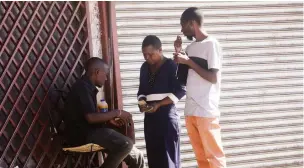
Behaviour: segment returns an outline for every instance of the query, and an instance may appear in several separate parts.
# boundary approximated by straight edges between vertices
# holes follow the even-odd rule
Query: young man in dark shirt
[[[68,143],[73,146],[84,145],[82,144],[93,143],[97,144],[108,150],[108,155],[102,167],[103,168],[116,168],[123,160],[128,164],[129,168],[145,168],[143,153],[134,147],[132,140],[112,129],[105,127],[105,122],[109,122],[115,125],[119,125],[114,118],[118,118],[126,123],[131,119],[131,114],[122,110],[114,110],[107,112],[98,112],[96,95],[98,91],[95,86],[102,87],[104,83],[107,79],[107,75],[109,68],[101,58],[93,57],[86,62],[85,69],[86,73],[73,85],[67,99],[65,106],[65,111],[64,120],[66,129],[66,135]]]

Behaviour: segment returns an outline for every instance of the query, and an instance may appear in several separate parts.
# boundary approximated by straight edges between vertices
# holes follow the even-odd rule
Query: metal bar
[[[24,164],[26,166],[29,160],[29,158],[33,155],[33,151],[34,152],[36,147],[40,141],[41,138],[44,132],[46,125],[44,125],[41,130],[38,137],[36,142],[35,142],[34,146],[31,147],[32,149],[26,160]],[[10,168],[12,168],[12,167],[14,164],[16,160],[16,158],[17,158],[19,157],[14,157],[13,162],[12,160]],[[20,152],[18,153],[17,151],[16,156],[18,156]]]
[[[82,43],[83,43],[79,38],[78,36],[76,40],[81,44]],[[70,51],[72,51],[75,56],[76,54],[76,53],[73,47],[72,50]],[[66,37],[64,40],[65,40],[68,45]]]
[[[82,42],[79,38],[78,36],[77,38],[77,40],[80,44]],[[62,30],[60,27],[60,26],[57,27],[59,30],[61,34]],[[70,29],[71,28],[74,33],[75,31],[75,30],[71,25]],[[67,44],[68,44],[68,39],[64,38],[66,39],[64,39]],[[75,53],[74,49],[72,49],[73,53]],[[53,38],[51,39],[54,41],[55,41]],[[64,15],[64,17],[65,17],[65,16]],[[87,18],[87,20],[88,20],[88,19]]]
[[[76,167],[80,164],[81,167],[81,162],[83,154],[81,154],[80,156],[79,154],[77,161],[74,166],[74,168],[78,168]]]
[[[30,2],[26,2],[26,3],[23,7],[20,13],[19,14],[19,15],[15,22],[13,26],[10,30],[11,30],[8,34],[8,35],[4,43],[3,42],[3,46],[6,46],[9,41],[10,37],[12,37],[13,31],[14,33],[14,30],[18,24],[19,21],[21,17],[24,12],[24,11],[28,5],[29,3]],[[0,53],[0,55],[2,55],[3,49],[5,47],[2,47]],[[7,26],[5,25],[4,25],[5,27]]]
[[[59,153],[61,152],[61,149],[57,150],[57,151],[55,155],[53,155],[53,158],[50,162],[49,168],[53,168],[52,167],[56,161]],[[48,153],[50,148],[50,144],[49,146],[48,144],[49,148],[44,152],[47,153]],[[49,142],[51,142],[50,140]],[[63,164],[64,166],[64,163]]]
[[[46,157],[46,153],[44,152],[41,157],[38,163],[37,164],[36,168],[40,168],[41,166],[42,160],[43,162],[45,155]],[[47,144],[50,145],[50,143]]]
[[[8,68],[12,61],[14,57],[14,56],[20,47],[20,46],[23,41],[24,37],[25,37],[27,32],[28,32],[28,30],[31,26],[31,24],[28,24],[26,28],[23,33],[23,34],[19,40],[19,43],[17,44],[11,57],[7,64],[7,65],[4,70],[0,78],[1,82],[2,81],[4,77],[8,70]],[[32,16],[30,21],[29,22],[29,23],[33,23],[32,22],[35,17],[42,2],[41,1],[37,7],[36,7],[35,11]],[[32,45],[33,45],[35,41],[33,41]],[[0,52],[0,56],[1,54],[3,52]],[[26,59],[26,58],[27,57],[23,58]],[[43,27],[42,25],[41,27]],[[6,45],[5,43],[4,45]]]
[[[83,52],[86,47],[85,46],[86,46],[88,42],[88,38],[87,38],[83,46],[84,46],[82,49],[79,54],[76,61],[74,62],[76,62],[73,67],[70,71],[69,75],[65,83],[63,88],[65,88],[66,84],[68,83],[69,79],[73,73],[75,68],[76,68],[77,64],[81,57],[79,56],[81,56]],[[53,164],[56,160],[56,158],[59,152],[56,154],[56,156],[53,161]],[[46,151],[49,151],[49,147],[48,150]],[[52,163],[51,165],[53,165]]]
[[[73,10],[73,6],[72,8],[71,4],[68,4],[69,7],[72,12]],[[74,17],[79,21],[80,21],[80,19],[78,15]],[[67,18],[68,17],[64,16],[64,19],[67,20]]]
[[[12,145],[11,146],[12,150],[15,151],[16,151],[16,147]],[[4,134],[3,136],[7,139],[8,139],[8,136]]]
[[[76,19],[80,22],[81,20],[78,15],[76,15]],[[73,7],[71,6],[71,2],[69,5],[70,8],[72,12],[73,10],[72,11]]]
[[[34,5],[32,0],[29,4],[30,8],[33,8],[36,6],[35,2]],[[25,19],[29,19],[29,15],[28,17],[27,13],[24,13]],[[33,6],[34,6],[34,7],[33,7]]]
[[[8,36],[3,44],[3,46],[0,51],[0,55],[2,55],[4,48],[4,46],[7,46],[7,42],[8,44],[10,38],[11,38],[12,35],[14,30],[15,30],[16,26],[20,23],[18,23],[21,17],[24,12],[24,11],[29,3],[30,2],[26,2],[26,5],[24,5],[22,11],[21,10],[20,14],[17,19],[16,22],[15,22],[13,27],[12,27],[10,32]]]
[[[66,166],[69,168],[70,168],[72,167],[68,165],[68,159],[70,158],[67,157],[64,162],[63,165],[63,167],[67,167]],[[69,155],[69,154],[68,153],[68,155]]]
[[[24,77],[28,77],[31,79],[30,80],[35,78],[39,80],[38,83],[40,80],[44,80],[42,82],[38,84],[39,88],[36,88],[37,84],[36,82],[32,84],[30,83],[32,82],[26,82],[26,83],[23,88],[24,80],[27,80],[27,78],[23,79],[22,84],[16,84],[16,82],[12,89],[8,92],[12,92],[15,88],[15,84],[18,89],[18,93],[20,89],[26,91],[24,90],[31,88],[35,92],[31,91],[30,96],[28,96],[28,100],[27,100],[26,104],[34,103],[38,99],[37,104],[42,98],[45,103],[45,99],[43,99],[44,96],[37,96],[41,94],[37,93],[39,92],[42,86],[43,90],[44,88],[43,95],[48,91],[46,91],[49,87],[50,86],[55,86],[52,84],[56,83],[55,85],[57,84],[57,80],[59,85],[59,82],[62,87],[61,83],[65,82],[65,86],[68,81],[65,80],[69,80],[75,76],[79,76],[79,73],[75,73],[70,72],[71,68],[74,69],[80,65],[81,66],[83,65],[81,61],[77,60],[78,61],[72,61],[70,60],[75,60],[79,57],[77,57],[79,50],[75,48],[75,44],[79,42],[80,46],[83,46],[81,52],[83,52],[87,53],[87,42],[83,43],[85,39],[81,41],[79,39],[82,35],[78,33],[75,43],[69,50],[70,54],[69,54],[65,57],[67,57],[66,61],[63,66],[61,66],[59,70],[57,69],[60,65],[61,61],[57,60],[62,60],[64,58],[64,54],[61,53],[66,53],[66,49],[64,52],[62,46],[63,45],[58,44],[59,43],[59,38],[57,43],[57,41],[54,45],[60,47],[56,52],[60,52],[61,54],[60,56],[56,56],[53,60],[54,63],[55,58],[59,64],[57,64],[55,73],[54,73],[49,69],[46,75],[48,76],[41,77],[44,72],[46,67],[48,63],[52,64],[53,67],[52,61],[48,61],[53,58],[51,56],[55,49],[54,50],[53,49],[51,54],[49,53],[48,48],[44,48],[44,54],[48,53],[48,58],[42,57],[44,58],[38,59],[41,58],[37,56],[40,55],[41,48],[43,48],[45,43],[49,45],[47,47],[54,44],[45,41],[48,39],[44,37],[42,42],[41,38],[42,33],[38,34],[37,32],[39,28],[35,25],[35,29],[33,32],[29,32],[26,34],[31,33],[37,33],[38,35],[39,36],[34,43],[34,47],[38,45],[39,45],[39,54],[38,52],[38,48],[32,48],[30,54],[35,54],[31,60],[36,60],[34,61],[30,61],[32,63],[29,63],[29,59],[26,60],[22,69],[27,68],[25,71],[20,72],[19,75],[20,76],[24,78]],[[34,141],[35,145],[33,149],[32,148],[32,146],[28,146],[28,143],[26,142],[32,135],[35,132],[35,137],[36,137],[38,133],[38,138],[41,134],[43,136],[47,133],[45,128],[41,131],[41,125],[43,126],[46,122],[42,123],[39,119],[41,115],[42,107],[39,108],[39,107],[41,103],[40,102],[38,107],[37,105],[38,110],[33,111],[34,106],[29,105],[26,107],[29,111],[24,110],[26,111],[24,117],[23,115],[21,121],[17,126],[17,128],[13,129],[17,129],[16,134],[12,135],[12,139],[10,141],[9,137],[6,141],[8,140],[9,141],[14,142],[17,137],[20,133],[21,127],[25,125],[23,124],[30,125],[30,127],[28,130],[28,126],[24,126],[26,127],[27,127],[27,131],[23,131],[24,135],[28,132],[30,133],[25,136],[27,140],[22,141],[25,143],[21,146],[21,148],[18,154],[12,158],[6,161],[6,157],[7,156],[3,157],[3,161],[8,163],[11,167],[19,161],[19,157],[24,148],[28,147],[30,150],[36,150],[31,152],[30,156],[28,156],[25,164],[28,164],[31,158],[35,159],[35,162],[39,162],[37,166],[38,168],[40,165],[40,163],[43,167],[49,164],[50,164],[48,160],[47,162],[49,163],[44,162],[47,160],[46,156],[51,160],[53,160],[53,154],[41,153],[41,155],[38,154],[34,151],[37,151],[39,147],[37,146],[43,145],[39,141],[39,144],[36,140]],[[16,38],[19,37],[18,40],[23,35],[18,33],[20,33],[19,28],[20,30],[20,25],[18,24],[18,29],[15,30],[14,31],[10,41],[6,44],[9,44],[14,41],[15,41],[13,44],[16,44],[20,41],[16,40]],[[34,11],[38,4],[39,3],[31,3],[24,11],[31,10],[30,15],[24,16],[24,13],[22,17],[22,18],[25,17],[27,22],[28,21],[29,21],[31,16],[32,16]],[[13,67],[16,63],[16,62],[20,63],[18,66],[21,64],[22,59],[18,59],[20,58],[15,56],[18,56],[20,51],[21,56],[23,57],[25,56],[27,51],[23,51],[24,49],[23,50],[19,50],[13,55],[14,57],[12,61],[13,63],[14,61]],[[53,26],[53,25],[55,21],[53,22],[52,22],[51,26],[47,26],[50,24],[45,25],[46,28],[42,29],[44,35],[51,35],[53,34],[49,34],[52,29],[52,27],[56,27],[59,25]],[[69,27],[69,31],[71,31],[72,36],[75,40],[74,36],[76,32],[75,29],[77,30],[78,29],[74,27],[79,27],[79,24],[66,26],[66,21],[63,26],[65,27]],[[40,77],[37,73],[41,71],[35,71],[31,74],[27,69],[30,68],[31,70],[36,69],[38,69],[34,67],[40,67],[40,64],[40,63],[44,63],[44,67],[41,67],[43,70]],[[27,124],[26,121],[28,121],[28,117],[27,119],[28,114],[33,114],[31,113],[35,114],[33,118],[37,117],[33,125]],[[39,14],[41,15],[35,17],[35,19],[37,18],[39,22],[40,23],[42,22],[44,18],[40,13],[42,9],[40,6],[39,10]],[[10,117],[10,120],[8,124],[5,129],[6,132],[6,130],[11,123],[11,119],[15,119],[12,117],[16,114],[14,110],[13,112],[12,110],[11,113],[15,113]],[[82,26],[80,30],[86,37],[86,26]],[[34,38],[34,36],[25,36],[25,40],[22,41],[26,43],[26,40]],[[21,98],[18,97],[19,102],[23,101],[24,93],[21,92]],[[8,155],[8,151],[10,151],[14,145],[14,143],[10,143],[12,144],[8,144],[10,149],[6,152]],[[43,146],[46,146],[43,149],[44,152],[48,146],[47,146],[50,142],[46,141],[49,143],[44,143]],[[45,85],[46,80],[48,80],[49,76],[53,76],[49,79],[52,80]],[[17,101],[16,104],[18,104],[15,108],[15,110],[19,110],[20,112],[19,105]],[[68,18],[72,16],[74,12],[73,12],[77,4],[75,6],[73,5],[74,8]],[[43,3],[43,9],[45,9],[46,4],[51,5],[51,3]],[[80,14],[78,18],[77,16],[73,21],[73,23],[78,20],[79,20]],[[35,124],[39,124],[39,131],[35,131],[37,129],[35,129],[37,125]],[[57,21],[57,17],[60,13],[60,11],[59,10],[58,15],[51,15],[56,17],[55,18]],[[15,15],[13,20],[15,21],[19,15]],[[60,82],[62,76],[63,74],[64,80],[63,78],[64,82]],[[47,15],[44,13],[48,11],[45,10],[41,12],[43,12],[43,16]],[[16,74],[11,72],[17,72],[15,71],[8,71],[8,73],[12,73],[13,75]],[[31,31],[34,25],[32,24],[30,28],[28,29]],[[18,120],[14,120],[17,124],[19,120],[20,119],[18,115]],[[18,36],[13,37],[16,32],[17,30]],[[56,75],[56,80],[52,82],[53,78]],[[23,5],[18,4],[20,5],[19,9],[21,10]],[[18,77],[16,81],[17,81],[22,80],[20,79],[22,78]],[[64,4],[62,3],[59,8],[62,8]],[[22,24],[22,30],[25,30],[25,28]],[[9,80],[13,80],[14,76],[12,76]],[[6,8],[9,8],[9,5],[7,3]],[[5,99],[8,100],[12,98],[8,97]],[[64,36],[64,41],[66,41],[66,36]],[[6,46],[4,46],[4,50],[7,50]],[[12,97],[16,98],[15,94],[10,94],[15,96]],[[84,4],[80,4],[81,8]],[[69,49],[69,45],[65,48]],[[35,66],[37,62],[39,66]],[[71,64],[75,63],[76,65],[74,66]],[[56,74],[57,70],[60,74]],[[67,63],[70,66],[66,67]],[[24,164],[25,163],[21,160],[22,164]],[[60,37],[62,33],[63,32],[60,32]],[[12,65],[10,64],[9,70]],[[49,17],[47,17],[51,19],[49,21],[53,20]],[[64,31],[63,27],[61,27],[63,31]],[[36,43],[40,41],[40,43],[38,44]],[[8,52],[12,53],[12,50]],[[8,86],[5,90],[6,92],[7,90]],[[13,159],[13,162],[11,162],[11,159]],[[63,20],[61,19],[60,21],[65,21]],[[55,150],[54,152],[50,152],[52,153],[56,152]],[[5,61],[7,63],[8,61],[9,60]],[[6,112],[9,114],[9,111]],[[19,127],[20,130],[18,130],[18,127]],[[16,148],[13,150],[16,151]],[[81,15],[82,19],[83,15]],[[40,48],[40,44],[42,45]],[[84,57],[80,57],[80,59],[82,58]],[[38,60],[36,59],[40,60],[40,61],[36,61]],[[3,63],[3,65],[7,65],[5,64]],[[2,80],[0,83],[2,84]],[[2,103],[2,99],[1,97],[1,101]],[[21,109],[23,110],[25,107]],[[79,12],[78,10],[77,15]],[[39,23],[39,26],[40,28],[40,24]],[[43,31],[48,30],[45,32]],[[29,45],[29,42],[28,44],[25,45]],[[19,135],[18,137],[20,140]],[[14,146],[16,147],[20,146],[18,145],[19,146]],[[10,15],[7,16],[10,17]],[[30,46],[26,47],[29,48],[29,47]],[[41,141],[41,137],[40,139],[40,141]],[[13,9],[15,8],[14,6]],[[60,29],[55,29],[58,30]]]
[[[12,1],[12,2],[9,8],[6,10],[5,15],[3,18],[1,23],[0,24],[0,29],[2,29],[2,27],[5,22],[4,20],[6,20],[8,16],[11,12],[10,12],[12,8],[14,5],[15,1]]]
[[[67,21],[68,20],[66,16],[64,14],[63,18],[66,23]],[[68,10],[68,9],[67,8],[67,10]]]
[[[10,73],[12,72],[9,72],[7,73],[10,78],[12,78],[14,76]]]
[[[21,65],[21,66],[19,67],[23,67],[25,62],[29,60],[27,58],[28,56],[28,55],[31,50],[32,47],[33,49],[33,45],[32,45],[24,59]],[[22,69],[20,68],[19,69],[14,79],[12,82],[12,83],[16,83],[15,82],[17,78],[16,77],[19,76],[20,73]],[[35,67],[33,67],[34,70],[36,66],[37,67],[38,64],[40,59],[41,59],[41,57],[44,52],[42,51],[37,61],[36,62]],[[22,88],[21,92],[19,93],[23,93],[23,91],[28,82],[30,78],[27,78],[27,80]],[[6,99],[7,95],[5,95],[2,102],[0,106],[0,108],[3,107],[4,103]],[[19,100],[21,94],[20,94],[14,105],[14,108]],[[12,87],[12,85],[11,85],[8,90],[7,93],[10,92],[10,91]],[[32,70],[29,76],[33,76],[31,75],[35,72],[33,71]],[[4,127],[0,131],[0,135],[1,135],[3,131]],[[47,46],[47,44],[46,44],[44,48],[48,47]],[[55,26],[56,28],[55,24],[53,30],[55,30]],[[10,117],[11,113],[8,117],[9,119]],[[49,12],[51,11],[51,7],[49,11]],[[45,22],[47,20],[47,16],[46,18]],[[43,27],[44,26],[40,27],[43,28]],[[31,87],[31,85],[28,86]],[[6,126],[6,124],[3,125]],[[58,20],[59,22],[59,17]],[[38,37],[37,35],[36,37]]]
[[[115,2],[113,1],[110,2],[110,23],[111,29],[110,27],[112,42],[112,46],[111,50],[113,50],[113,56],[114,80],[114,84],[116,92],[115,91],[116,100],[115,104],[116,104],[118,109],[123,109],[123,101],[121,81],[120,66],[119,60],[118,45],[117,27],[116,22],[116,17]]]
[[[79,61],[81,57],[82,52],[83,52],[86,47],[85,46],[86,46],[88,42],[88,38],[87,38],[84,44],[84,46],[81,51],[80,50],[80,54],[78,56],[76,61],[74,62],[76,62],[73,66],[67,78],[67,79],[64,84],[63,88],[65,88],[68,83],[71,76],[72,76],[75,69],[77,65],[77,64]]]
[[[7,111],[4,107],[2,110],[4,111],[7,116],[8,111],[7,113]]]
[[[32,69],[35,69],[35,66],[36,68],[40,60],[43,53],[42,51],[36,63],[34,68]],[[28,84],[29,80],[29,78],[28,78],[23,88],[20,92],[20,93],[23,93],[24,91],[25,86]],[[4,130],[4,126],[5,126],[4,124],[2,128],[0,131],[0,136],[3,132]],[[4,150],[3,154],[0,159],[0,162],[3,158],[3,156],[6,152],[6,150]],[[20,94],[19,96],[16,102],[18,102],[20,98],[20,96],[21,95],[23,94]],[[53,33],[55,29],[57,24],[55,24],[53,30],[53,32],[51,33]],[[61,17],[58,17],[58,21],[56,22],[59,22],[60,18]],[[28,76],[31,76],[33,74],[33,70],[30,75]],[[11,116],[11,112],[8,117],[9,119]],[[44,49],[48,46],[46,45],[45,44]],[[19,127],[20,125],[20,121],[18,125],[17,127]],[[51,35],[48,40],[48,42],[49,42]],[[54,55],[57,53],[54,54],[52,59],[54,59]],[[71,20],[70,22],[72,22],[72,17]],[[49,67],[51,64],[48,65],[48,66]],[[0,108],[2,105],[1,103]],[[24,118],[25,113],[23,116]],[[63,14],[62,12],[61,15]],[[17,129],[19,128],[15,128]]]
[[[26,58],[30,55],[29,54],[34,46],[34,45],[37,40],[37,38],[40,36],[36,36],[33,41],[32,45],[31,46],[28,50],[28,51],[23,60],[18,71],[13,80],[12,83],[16,83],[15,82],[21,71],[24,64],[28,59]],[[23,41],[21,39],[18,45],[15,49],[14,53],[13,53],[11,58],[9,62],[8,63],[8,67],[7,65],[0,79],[1,80],[3,80],[4,75],[8,68],[11,63],[10,62],[14,60],[14,57],[13,57],[16,53],[17,52],[17,48],[19,48],[19,46],[22,42]],[[46,17],[45,18],[44,22],[42,23],[40,28],[37,34],[39,34],[43,28],[45,23],[47,20],[48,16],[51,12],[53,10],[51,10],[54,5],[54,2],[53,2],[51,7],[50,7]],[[1,105],[3,105],[7,97],[7,93],[4,97],[2,102]],[[38,6],[33,14],[34,15],[38,10],[41,3],[39,3],[39,6]],[[7,92],[8,94],[11,90],[13,85],[10,85],[10,86]],[[22,39],[23,39],[26,34],[23,34],[23,35]],[[15,106],[17,101],[16,101],[14,105]],[[30,26],[30,23],[29,26],[27,28],[31,27]],[[32,20],[34,17],[33,15]],[[32,21],[33,20],[29,21],[32,22]],[[1,135],[1,130],[0,133]]]
[[[35,97],[37,91],[37,87],[38,89],[40,85],[43,80],[46,73],[44,73],[42,77],[42,79],[39,83],[35,90],[31,99],[29,103],[30,105],[32,102],[34,97]],[[61,69],[64,64],[61,64],[61,65],[49,88],[53,85],[57,78]],[[42,106],[40,106],[34,118],[32,123],[34,123],[37,119]],[[79,29],[76,35],[75,36],[78,36],[79,32],[80,32],[81,28],[83,25],[86,18],[87,17],[84,17]],[[26,135],[25,136],[24,140],[26,139],[29,134],[31,129],[32,129],[33,125],[34,124],[31,124],[29,129]],[[20,122],[19,121],[18,125],[13,134],[12,137],[15,135],[17,128],[18,130],[20,126]],[[40,104],[44,104],[44,103],[47,98],[47,96],[49,92],[49,89],[48,92],[46,94],[45,98],[44,98],[42,103]],[[25,141],[23,141],[20,146],[21,146],[18,151],[17,153],[20,153],[20,150],[23,145],[24,145]],[[67,58],[68,53],[67,52],[65,59],[61,62],[65,62]],[[6,147],[3,153],[3,155],[6,153],[8,148]],[[74,43],[76,39],[74,36],[74,38],[72,44]],[[78,8],[80,3],[79,3],[76,10],[74,11],[77,11]],[[51,64],[49,64],[47,70],[49,69]],[[27,112],[27,108],[30,106],[27,106],[25,113]],[[51,61],[50,61],[51,63],[54,59],[54,56]],[[72,22],[72,18],[74,18],[75,17],[73,15],[71,19]],[[22,120],[25,114],[24,113],[21,120]],[[0,160],[2,160],[3,156],[0,158]],[[62,38],[60,42],[62,42],[63,38]],[[54,54],[55,56],[57,52],[55,52]],[[11,142],[12,138],[11,138],[9,143]],[[71,22],[68,24],[69,27]],[[68,29],[67,28],[65,33],[66,33]],[[75,16],[76,12],[74,12],[74,14]],[[58,51],[58,47],[57,50],[55,51]],[[74,45],[70,45],[72,46]]]
[[[41,15],[37,15],[37,19],[41,22],[42,22],[44,18],[45,18],[47,17],[42,18],[41,19],[42,16]],[[45,10],[50,9],[49,8],[51,7],[47,7],[47,9],[45,9],[45,8],[44,4],[46,3],[42,3],[41,9],[42,8]],[[53,4],[52,4],[52,6],[55,6]],[[35,30],[35,26],[33,29]],[[54,3],[56,2],[52,2]],[[34,32],[35,32],[35,31],[34,30]],[[53,8],[53,7],[52,7],[52,8]]]
[[[84,50],[85,49],[88,42],[88,37],[84,43],[83,47],[80,52],[75,62],[76,62],[73,67],[72,69],[71,69],[66,81],[65,80],[63,88],[65,88],[67,83],[68,83],[69,79],[73,73],[74,69],[76,68],[77,64],[79,61],[81,57],[80,57],[82,54]],[[70,48],[71,50],[71,47]]]

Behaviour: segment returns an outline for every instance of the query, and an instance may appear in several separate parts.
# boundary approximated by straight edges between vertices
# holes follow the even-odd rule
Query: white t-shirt
[[[195,116],[200,117],[215,118],[220,117],[219,105],[221,85],[221,80],[222,58],[222,50],[218,41],[214,38],[209,36],[202,41],[198,42],[193,42],[187,46],[186,50],[185,50],[189,57],[198,57],[207,60],[208,69],[214,68],[219,70],[217,76],[217,83],[213,84],[210,82],[204,79],[192,69],[189,69],[188,73],[187,82],[187,93],[185,111],[185,116]]]

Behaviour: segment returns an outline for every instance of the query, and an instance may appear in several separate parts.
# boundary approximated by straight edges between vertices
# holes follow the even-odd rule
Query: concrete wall
[[[88,4],[87,9],[88,7],[88,27],[89,31],[90,47],[90,53],[91,53],[93,57],[102,57],[101,37],[100,30],[100,24],[99,15],[98,2],[96,1],[88,1],[87,4]],[[99,92],[100,91],[97,96],[97,100],[99,100],[104,97],[104,95],[103,88],[98,88]]]

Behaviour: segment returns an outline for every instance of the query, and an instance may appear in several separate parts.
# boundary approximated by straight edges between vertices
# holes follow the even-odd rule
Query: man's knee
[[[132,150],[133,144],[133,143],[130,138],[127,137],[119,133],[114,130],[110,129],[106,129],[109,135],[110,134],[106,139],[100,140],[103,138],[98,137],[99,139],[99,141],[105,141],[102,143],[106,144],[105,148],[107,148],[110,152],[117,153],[122,153],[127,154]]]
[[[125,144],[122,148],[123,151],[127,153],[130,153],[133,147],[133,143],[130,139],[126,137],[124,140],[125,142]]]
[[[126,148],[129,153],[131,151],[133,147],[133,143],[129,141],[128,140],[128,144]]]

